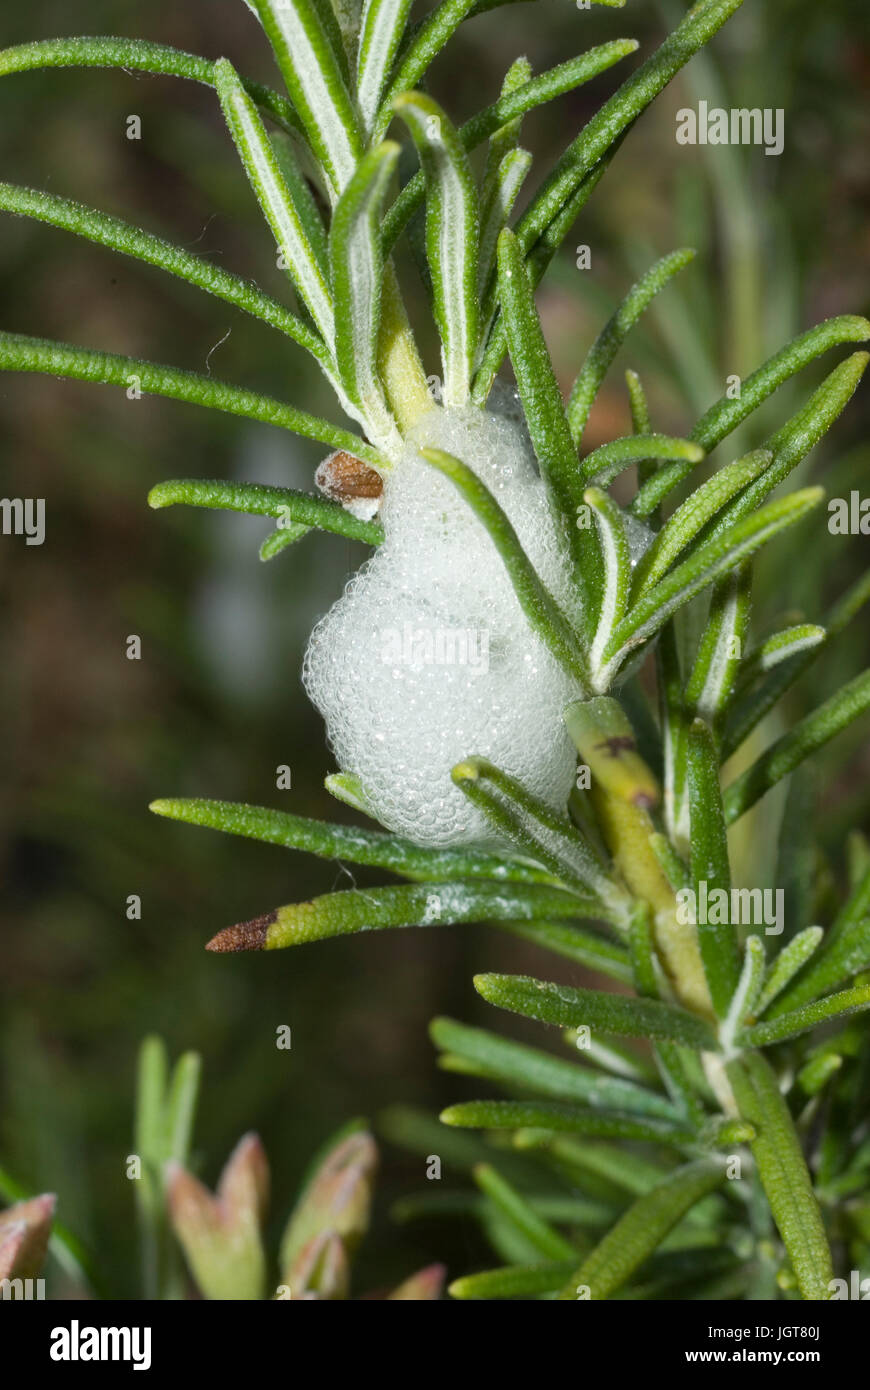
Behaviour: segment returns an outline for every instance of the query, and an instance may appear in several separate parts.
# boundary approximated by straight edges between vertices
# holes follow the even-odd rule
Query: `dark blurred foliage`
[[[136,1048],[145,1032],[162,1032],[173,1050],[201,1050],[206,1073],[196,1140],[210,1182],[241,1132],[257,1128],[271,1156],[280,1219],[310,1153],[344,1118],[408,1100],[430,1111],[475,1089],[435,1071],[425,1025],[434,1012],[485,1019],[469,981],[476,968],[539,969],[534,950],[482,928],[382,933],[271,956],[210,957],[202,944],[224,924],[353,881],[347,869],[154,819],[145,808],[155,795],[201,795],[271,804],[307,814],[349,816],[321,788],[331,760],[299,679],[305,637],[364,554],[339,539],[311,537],[267,566],[256,558],[264,521],[202,512],[149,512],[144,496],[159,479],[194,474],[308,486],[318,449],[258,426],[156,399],[130,402],[121,391],[23,376],[0,379],[4,495],[46,498],[47,540],[40,549],[6,537],[0,546],[3,593],[0,849],[5,904],[0,975],[0,1162],[29,1188],[58,1190],[62,1218],[97,1252],[106,1282],[122,1297],[138,1293],[132,1199],[125,1176]],[[751,0],[632,132],[539,297],[558,373],[568,386],[595,331],[641,268],[678,244],[697,245],[698,260],[666,294],[620,362],[642,372],[658,429],[686,429],[733,372],[745,374],[793,334],[828,314],[870,310],[870,37],[864,0]],[[280,295],[285,285],[209,89],[174,80],[105,72],[59,71],[11,76],[0,82],[1,177],[78,198],[199,250]],[[328,392],[295,346],[194,290],[53,230],[6,217],[0,226],[1,326],[205,370],[334,416]],[[682,7],[635,0],[624,10],[577,10],[570,0],[536,0],[475,19],[433,67],[431,89],[460,120],[494,96],[512,58],[526,51],[537,71],[607,38],[635,35],[647,53]],[[227,53],[246,74],[275,81],[267,48],[243,3],[35,0],[3,10],[0,45],[72,33],[139,35],[212,56]],[[755,610],[762,628],[792,609],[813,618],[865,566],[867,540],[829,537],[821,513],[767,556]],[[786,151],[679,148],[673,136],[677,108],[720,90],[726,104],[785,108]],[[865,819],[867,756],[860,728],[819,759],[821,831],[839,874],[844,831]],[[393,1230],[384,1220],[369,1252],[371,1284],[438,1256],[465,1268],[476,1253],[462,1228]],[[868,477],[866,389],[803,471],[843,496]],[[524,138],[544,170],[634,61],[528,118]],[[797,689],[796,712],[867,664],[866,620]],[[590,424],[590,444],[629,429],[626,393],[615,369]],[[423,1182],[423,1161],[393,1151],[383,1190],[389,1200]],[[825,362],[774,398],[761,423],[783,420],[822,375]],[[576,270],[574,243],[592,247],[592,271]],[[276,791],[276,766],[292,766],[293,791]],[[277,1025],[292,1026],[292,1051],[275,1049]],[[142,660],[126,660],[126,637],[142,637]],[[142,920],[127,920],[127,895],[141,895]],[[126,139],[128,115],[141,116],[142,140]]]

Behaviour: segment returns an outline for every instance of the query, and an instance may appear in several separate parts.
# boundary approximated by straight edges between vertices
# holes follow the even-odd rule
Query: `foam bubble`
[[[451,767],[469,756],[485,756],[518,778],[553,807],[563,807],[574,776],[575,754],[562,724],[561,710],[578,693],[576,685],[531,631],[490,538],[453,484],[419,457],[418,448],[430,444],[461,458],[489,487],[509,517],[540,576],[569,613],[573,603],[568,560],[526,433],[509,408],[503,415],[470,408],[429,412],[410,436],[403,455],[386,478],[381,513],[386,538],[310,636],[303,677],[310,697],[325,718],[329,740],[341,769],[359,776],[375,814],[385,826],[422,844],[438,846],[493,839],[487,821],[451,782]]]

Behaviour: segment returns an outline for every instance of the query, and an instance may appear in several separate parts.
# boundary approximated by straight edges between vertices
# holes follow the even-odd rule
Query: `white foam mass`
[[[430,444],[458,457],[487,484],[512,522],[539,575],[568,613],[573,603],[565,548],[550,510],[528,437],[510,402],[501,414],[476,409],[434,410],[417,423],[403,455],[386,478],[381,513],[386,538],[310,636],[303,675],[309,696],[325,718],[329,740],[341,769],[359,776],[376,817],[387,827],[423,845],[440,846],[493,839],[487,820],[450,781],[452,766],[470,756],[486,756],[554,807],[564,807],[577,759],[562,723],[561,711],[579,690],[528,626],[492,540],[453,484],[419,456],[418,448]]]

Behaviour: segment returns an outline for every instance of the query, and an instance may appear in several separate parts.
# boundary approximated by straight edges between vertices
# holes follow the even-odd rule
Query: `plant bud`
[[[182,1246],[196,1284],[206,1298],[218,1300],[255,1300],[264,1296],[266,1272],[261,1230],[268,1194],[268,1166],[259,1138],[252,1134],[244,1137],[235,1148],[222,1173],[214,1195],[178,1163],[167,1164],[167,1196],[171,1224]]]

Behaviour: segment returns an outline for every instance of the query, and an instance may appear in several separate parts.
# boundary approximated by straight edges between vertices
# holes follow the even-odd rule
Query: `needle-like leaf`
[[[812,955],[816,952],[824,934],[820,927],[809,927],[798,933],[779,953],[771,964],[764,979],[763,986],[755,1005],[754,1013],[760,1017]]]
[[[389,468],[389,461],[356,435],[281,402],[209,377],[156,363],[16,334],[0,333],[0,370],[43,373],[80,380],[125,387],[138,393],[164,396],[270,424],[349,452],[375,468]]]
[[[148,503],[154,509],[180,504],[282,518],[282,523],[290,522],[290,530],[279,528],[275,535],[289,537],[285,544],[297,540],[304,531],[313,527],[372,545],[380,544],[383,539],[383,530],[379,523],[361,520],[335,502],[316,494],[307,494],[291,489],[256,484],[228,483],[218,480],[180,479],[157,484],[149,493]],[[277,553],[277,542],[269,538],[270,543],[266,559]]]
[[[580,444],[592,405],[605,376],[626,336],[659,291],[665,287],[671,278],[694,258],[695,250],[683,247],[658,261],[631,290],[597,337],[572,388],[567,409],[568,421],[575,444]],[[696,456],[683,455],[692,463]]]
[[[503,92],[499,100],[473,117],[460,128],[459,137],[466,151],[470,151],[500,129],[516,121],[527,112],[574,89],[635,50],[638,46],[635,40],[617,40],[589,51]],[[425,183],[422,171],[418,171],[407,183],[391,208],[384,223],[384,249],[391,248],[424,198]]]
[[[0,188],[0,209],[18,215],[27,216],[73,233],[108,248],[160,268],[268,323],[307,349],[328,373],[331,366],[329,353],[323,341],[289,309],[261,291],[256,285],[230,273],[205,258],[116,218],[73,201],[43,192],[1,183]]]
[[[731,824],[743,815],[781,779],[793,771],[809,756],[855,720],[870,706],[870,669],[837,691],[821,706],[796,724],[729,785],[725,793],[724,802],[726,822]]]
[[[544,864],[558,879],[602,898],[602,912],[614,911],[621,892],[608,876],[604,865],[588,843],[568,818],[558,814],[530,793],[515,779],[485,759],[471,758],[455,766],[452,771],[452,780],[474,804],[479,806],[498,829],[513,838],[524,853]]]
[[[365,130],[370,133],[373,129],[386,83],[402,38],[412,0],[366,0],[362,11],[357,62],[357,101]]]
[[[216,85],[226,121],[250,182],[280,250],[292,281],[306,305],[324,341],[331,344],[334,331],[334,310],[331,291],[310,242],[273,148],[255,106],[229,62],[223,58],[215,65]]]
[[[807,488],[765,506],[753,515],[738,522],[712,541],[693,550],[688,558],[674,569],[642,596],[615,630],[604,657],[618,664],[626,653],[652,636],[674,612],[724,573],[734,568],[784,528],[797,522],[823,499],[821,488]]]
[[[384,264],[379,233],[380,212],[386,188],[396,165],[400,146],[386,141],[364,156],[334,209],[329,240],[332,292],[342,309],[335,322],[335,357],[344,389],[366,423],[367,434],[392,456],[402,454],[402,439],[386,401],[379,375],[378,356]]]
[[[837,935],[832,932],[829,943],[824,944],[813,962],[793,981],[768,1012],[768,1017],[772,1019],[801,1007],[818,996],[824,994],[858,972],[870,967],[870,918],[854,923]]]
[[[473,1173],[474,1181],[504,1218],[548,1260],[570,1259],[576,1252],[576,1248],[539,1215],[523,1195],[502,1177],[492,1165],[480,1164],[475,1167]]]
[[[694,463],[702,460],[704,455],[699,446],[687,440],[659,434],[627,436],[602,445],[581,460],[579,474],[582,482],[594,482],[603,487],[609,485],[625,468],[638,461],[684,458]]]
[[[472,470],[459,460],[439,449],[425,448],[420,451],[424,458],[453,482],[487,530],[505,566],[518,601],[532,628],[562,664],[582,682],[585,677],[585,659],[570,625],[538,576],[525,553],[511,523],[491,492]]]
[[[571,1276],[560,1295],[563,1300],[589,1299],[602,1300],[609,1298],[654,1251],[679,1221],[700,1201],[719,1186],[725,1179],[725,1167],[708,1159],[678,1168],[634,1203]]]
[[[526,1102],[481,1100],[458,1103],[441,1112],[441,1122],[455,1127],[500,1130],[529,1128],[583,1134],[599,1138],[610,1138],[679,1145],[690,1143],[694,1137],[691,1131],[667,1121],[652,1119],[637,1119],[631,1116],[588,1110],[555,1101]]]
[[[429,96],[408,91],[394,100],[395,111],[407,124],[417,147],[426,180],[426,248],[433,289],[434,310],[442,345],[443,401],[446,406],[461,406],[467,402],[477,346],[478,317],[477,280],[479,226],[476,189],[461,141],[442,109]]]
[[[448,1291],[453,1298],[463,1300],[528,1299],[554,1292],[563,1286],[566,1278],[575,1266],[575,1259],[537,1264],[506,1266],[461,1277],[449,1284]]]
[[[665,574],[676,558],[692,541],[711,517],[732,497],[756,477],[769,464],[773,457],[769,450],[758,450],[725,466],[694,490],[691,495],[670,517],[636,567],[632,587],[632,596],[635,601]]]
[[[329,6],[320,7],[314,0],[251,0],[274,51],[276,60],[310,143],[328,177],[333,197],[337,198],[351,177],[362,152],[362,138],[353,104],[346,84],[344,67],[326,21],[327,15],[335,22]]]
[[[533,884],[522,886],[491,882],[434,882],[419,886],[394,886],[365,890],[349,890],[320,896],[310,901],[282,906],[254,919],[225,928],[208,943],[207,949],[218,952],[273,950],[359,932],[406,926],[430,926],[489,920],[504,921],[559,917],[582,918],[587,914],[584,905],[573,894]]]
[[[74,67],[109,68],[175,76],[214,86],[214,61],[168,46],[137,39],[102,36],[98,37],[75,37],[44,40],[0,50],[0,76],[39,69]],[[299,119],[287,98],[260,83],[242,77],[246,91],[272,118],[287,130],[301,130]]]
[[[385,868],[410,877],[422,879],[442,879],[449,876],[487,879],[507,882],[546,883],[551,881],[547,874],[531,866],[496,855],[473,851],[423,848],[404,838],[379,831],[340,825],[247,804],[197,799],[161,799],[151,803],[150,809],[160,816],[314,854],[320,857]]]
[[[721,722],[741,667],[741,654],[746,643],[750,612],[751,568],[747,562],[718,582],[714,588],[707,620],[686,689],[686,707],[709,724],[718,737]]]
[[[730,870],[719,780],[719,765],[711,730],[697,718],[688,730],[688,783],[690,818],[691,873],[695,903],[700,902],[704,885],[708,894],[716,890],[730,891]],[[719,924],[697,921],[696,925],[700,950],[711,997],[718,1016],[722,1019],[726,1016],[738,983],[740,969],[736,931],[730,922]]]
[[[583,500],[592,510],[597,528],[602,559],[602,577],[601,600],[594,637],[590,649],[590,661],[595,689],[606,690],[608,682],[606,672],[599,685],[595,677],[602,669],[604,652],[615,628],[625,616],[631,585],[631,555],[622,512],[616,502],[599,487],[590,487],[583,493]]]
[[[779,1014],[743,1030],[740,1036],[741,1043],[748,1047],[764,1047],[797,1036],[833,1019],[844,1018],[852,1014],[870,1009],[870,985],[866,984],[845,990]],[[867,959],[867,937],[865,932],[863,956]]]
[[[810,1300],[826,1301],[830,1298],[831,1256],[821,1214],[795,1128],[775,1074],[760,1055],[751,1053],[727,1065],[727,1072],[742,1117],[754,1126],[756,1136],[751,1145],[761,1180],[804,1298]]]
[[[596,1109],[602,1108],[674,1120],[680,1118],[673,1104],[664,1096],[622,1078],[612,1077],[484,1030],[473,1028],[446,1018],[437,1018],[430,1025],[429,1033],[436,1046],[449,1056],[462,1059],[464,1073],[502,1082],[512,1089],[520,1086],[540,1095],[554,1099],[578,1102]]]
[[[527,150],[516,148],[506,153],[496,169],[489,190],[481,202],[481,221],[478,275],[478,294],[482,295],[496,264],[497,244],[500,233],[506,227],[514,204],[532,163],[532,156]]]
[[[475,989],[491,1004],[536,1020],[565,1028],[589,1027],[603,1034],[670,1039],[703,1049],[716,1049],[713,1034],[705,1022],[687,1011],[657,1001],[635,999],[593,990],[574,988],[541,981],[527,976],[485,974],[474,977]]]

